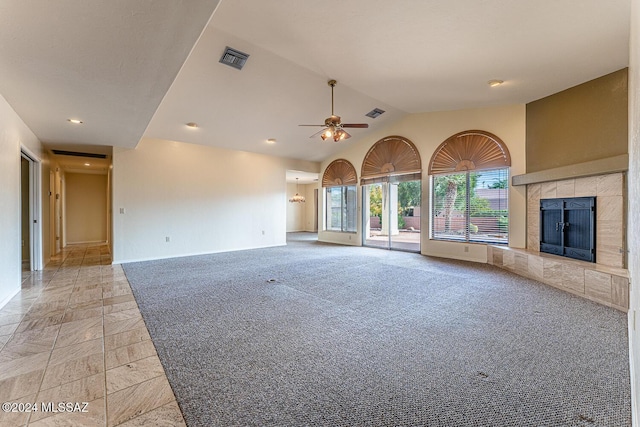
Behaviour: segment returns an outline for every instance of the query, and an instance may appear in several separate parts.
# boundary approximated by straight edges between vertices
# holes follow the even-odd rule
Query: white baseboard
[[[1,309],[14,297],[21,291],[21,286],[20,286],[16,289],[0,302],[0,309]]]

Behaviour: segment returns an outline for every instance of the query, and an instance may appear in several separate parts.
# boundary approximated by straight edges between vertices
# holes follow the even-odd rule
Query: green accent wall
[[[628,69],[626,68],[530,103],[526,104],[526,172],[530,173],[626,154],[628,150]]]

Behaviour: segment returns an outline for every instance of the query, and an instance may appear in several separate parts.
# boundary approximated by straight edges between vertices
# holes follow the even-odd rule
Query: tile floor
[[[107,245],[78,245],[66,248],[40,272],[24,272],[21,292],[0,310],[0,403],[35,404],[38,412],[0,412],[0,426],[181,426],[184,421],[121,266],[112,264]],[[65,402],[72,403],[70,409],[83,412],[53,412],[51,407]],[[13,409],[25,409],[14,404]]]

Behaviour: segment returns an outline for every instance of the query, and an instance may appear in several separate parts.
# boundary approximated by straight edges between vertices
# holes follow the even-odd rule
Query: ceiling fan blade
[[[341,127],[346,128],[368,128],[369,126],[368,124],[364,123],[361,123],[357,124],[342,124]]]
[[[315,125],[305,124],[301,124],[297,126],[307,126],[316,127],[320,126],[324,127],[327,125],[321,124]]]

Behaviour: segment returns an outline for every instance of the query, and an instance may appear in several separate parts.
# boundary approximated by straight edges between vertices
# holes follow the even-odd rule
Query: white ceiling
[[[322,160],[370,132],[387,126],[410,113],[458,109],[529,102],[628,66],[630,0],[455,0],[360,0],[315,2],[295,0],[222,0],[213,14],[217,1],[195,0],[146,0],[45,2],[33,0],[5,0],[0,3],[0,92],[40,139],[52,147],[68,144],[132,147],[144,136],[316,161]],[[369,123],[370,129],[353,129],[351,139],[338,143],[309,138],[318,128],[301,127],[297,124],[320,124],[331,114],[331,93],[326,80],[339,80],[335,90],[335,112],[344,122]],[[242,71],[218,63],[226,45],[251,55]],[[387,112],[375,120],[364,115],[376,106]],[[490,89],[487,80],[504,79],[504,85]],[[74,127],[65,119],[79,117],[85,123]],[[186,128],[186,122],[197,122],[199,129]],[[277,139],[276,144],[266,144],[268,137]]]
[[[209,0],[127,0],[105,1],[69,0],[59,1],[22,0],[1,0],[0,5],[0,93],[42,142],[50,146],[66,149],[70,146],[135,147],[158,106],[208,21],[218,2]],[[83,125],[74,125],[68,122],[69,117],[83,120]]]

